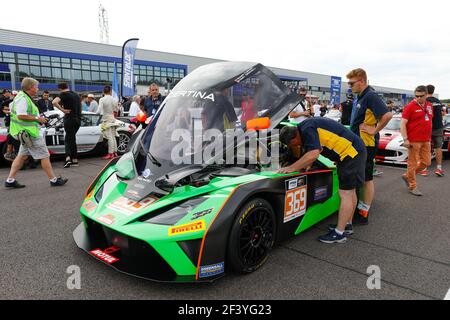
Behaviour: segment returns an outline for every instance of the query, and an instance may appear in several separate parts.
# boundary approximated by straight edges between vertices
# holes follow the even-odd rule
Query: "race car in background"
[[[73,232],[75,242],[82,250],[103,263],[121,272],[141,278],[159,281],[190,282],[210,282],[223,276],[226,272],[251,273],[265,264],[275,243],[281,242],[301,233],[337,211],[340,203],[336,166],[329,160],[321,156],[308,171],[289,174],[277,174],[277,162],[286,167],[295,160],[278,141],[278,130],[283,126],[295,124],[281,122],[303,99],[298,95],[291,93],[271,71],[260,64],[241,62],[220,62],[199,67],[179,82],[165,100],[146,129],[136,133],[129,152],[119,158],[111,160],[87,189],[80,210],[82,221]],[[236,156],[238,148],[250,143],[246,138],[235,143],[223,143],[232,135],[245,133],[260,142],[258,149],[244,151],[245,161],[228,161],[228,154]],[[244,92],[254,100],[251,119],[241,120],[232,107],[241,106]],[[187,148],[182,153],[173,153],[180,145],[180,140],[172,136],[179,130],[188,136],[204,139],[202,143],[191,142],[190,138],[181,143]],[[270,163],[261,161],[260,151],[263,145],[279,150]],[[205,138],[204,129],[213,129],[220,136],[216,139]],[[188,157],[181,163],[174,160],[173,155]],[[225,145],[224,151],[209,152]]]
[[[443,121],[444,123],[444,140],[442,149],[444,153],[445,152],[450,153],[450,114],[446,114],[444,117]]]
[[[377,153],[375,158],[378,163],[386,163],[403,165],[407,165],[408,151],[406,148],[402,146],[403,142],[404,142],[400,132],[401,115],[394,115],[384,129],[380,131],[380,136],[378,148]]]
[[[77,146],[79,154],[98,153],[104,153],[107,149],[107,142],[104,138],[100,127],[101,119],[101,115],[89,112],[83,112],[81,119],[81,126],[77,133]],[[41,127],[41,133],[45,139],[48,148],[51,155],[65,155],[63,115],[61,111],[49,111],[44,114],[49,120],[48,125]],[[134,123],[126,123],[117,119],[117,130],[118,154],[124,154],[127,150],[132,135],[136,129]],[[7,128],[0,128],[0,152],[1,150],[0,160],[4,160],[3,156],[6,152]]]
[[[380,136],[378,148],[377,153],[375,158],[377,163],[381,163],[403,165],[407,166],[408,155],[408,151],[403,145],[403,139],[400,131],[400,127],[402,116],[399,114],[394,116],[389,122],[384,129],[380,131]],[[434,159],[436,155],[434,149],[434,145],[431,146],[432,152],[432,159]]]

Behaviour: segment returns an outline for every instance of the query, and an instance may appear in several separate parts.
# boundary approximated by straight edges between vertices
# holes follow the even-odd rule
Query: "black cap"
[[[8,89],[4,89],[2,92],[2,94],[9,93],[10,93],[12,92]]]

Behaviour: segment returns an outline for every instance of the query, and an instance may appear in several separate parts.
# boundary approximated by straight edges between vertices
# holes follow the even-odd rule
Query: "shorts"
[[[337,171],[339,183],[339,190],[351,190],[360,188],[364,185],[365,179],[365,173],[366,153],[361,151],[355,158],[347,157],[341,162],[338,162],[337,167]]]
[[[374,162],[377,150],[375,147],[366,147],[367,155],[367,157],[365,167],[365,182],[373,181],[373,174],[375,163],[376,162]]]
[[[433,130],[432,135],[432,143],[435,149],[441,149],[443,145],[443,129],[439,129],[437,130]]]
[[[32,147],[28,148],[21,144],[19,149],[18,156],[30,156],[34,158],[36,160],[40,160],[48,158],[50,155],[44,139],[42,136],[40,136],[36,138],[32,138]]]

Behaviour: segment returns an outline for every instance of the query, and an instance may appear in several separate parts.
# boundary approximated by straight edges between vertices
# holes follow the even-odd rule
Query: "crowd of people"
[[[118,156],[117,151],[116,131],[117,127],[116,118],[120,116],[135,117],[141,110],[149,117],[153,116],[165,98],[159,92],[159,86],[153,83],[149,88],[147,97],[135,96],[120,103],[117,99],[112,97],[112,90],[110,86],[105,86],[103,90],[103,96],[97,101],[94,94],[85,94],[81,95],[71,90],[66,82],[58,85],[59,95],[51,99],[49,91],[44,91],[40,99],[35,100],[39,89],[39,82],[32,78],[24,78],[21,84],[21,91],[3,90],[0,96],[0,116],[8,130],[7,149],[4,158],[12,162],[10,173],[5,183],[6,188],[24,188],[15,178],[18,170],[24,167],[24,162],[29,161],[35,165],[36,161],[40,161],[43,168],[50,180],[52,186],[58,186],[63,185],[67,182],[67,178],[55,177],[50,161],[50,155],[44,139],[40,133],[40,126],[49,121],[44,115],[47,111],[58,110],[64,115],[63,119],[65,135],[64,141],[66,158],[63,168],[79,167],[76,135],[81,125],[82,112],[91,112],[102,115],[100,127],[104,136],[108,142],[108,153],[103,159],[112,159]]]
[[[324,243],[342,243],[347,240],[346,236],[353,234],[353,225],[367,225],[369,221],[369,213],[375,197],[375,186],[373,180],[375,158],[380,132],[390,121],[396,111],[390,101],[388,106],[368,83],[367,73],[362,69],[354,69],[347,74],[348,82],[352,92],[341,106],[342,114],[341,123],[326,118],[314,110],[315,106],[311,107],[309,101],[305,100],[290,114],[291,121],[297,122],[297,126],[287,126],[280,131],[280,141],[293,150],[301,148],[301,155],[295,163],[279,170],[280,173],[298,172],[308,168],[322,154],[336,163],[339,183],[339,193],[341,200],[337,224],[329,226],[329,232],[318,240]],[[437,153],[436,159],[437,167],[435,171],[436,176],[443,177],[444,173],[442,166],[443,116],[446,112],[445,106],[433,96],[435,88],[431,85],[425,86],[421,85],[414,90],[415,98],[402,109],[401,132],[408,155],[407,172],[400,177],[405,183],[410,194],[417,196],[423,195],[417,187],[416,175],[431,165],[431,141]],[[299,94],[306,97],[306,90],[301,88]],[[344,125],[348,126],[349,130]]]

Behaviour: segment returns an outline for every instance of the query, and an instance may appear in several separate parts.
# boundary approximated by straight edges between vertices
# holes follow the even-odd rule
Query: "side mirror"
[[[143,123],[147,120],[147,116],[143,111],[139,111],[139,112],[136,117],[136,118],[138,121],[139,122]]]
[[[247,130],[256,130],[256,131],[260,130],[264,130],[269,128],[270,126],[270,119],[267,117],[263,118],[257,118],[247,121],[246,126]]]

